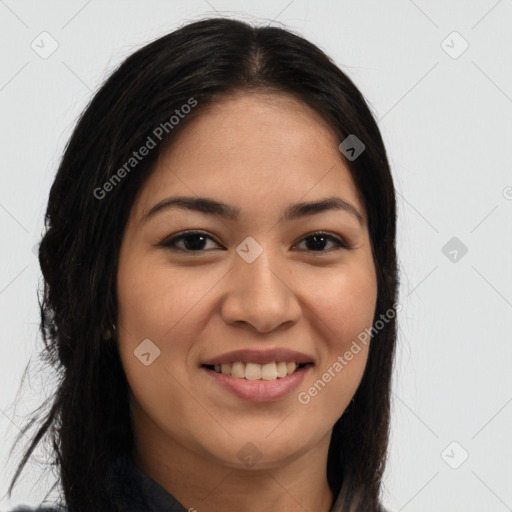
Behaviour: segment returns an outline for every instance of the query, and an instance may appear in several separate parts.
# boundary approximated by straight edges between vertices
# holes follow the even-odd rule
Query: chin
[[[258,470],[267,470],[276,468],[289,463],[307,453],[314,445],[306,440],[291,437],[271,439],[272,435],[268,436],[268,430],[264,433],[252,436],[247,434],[239,438],[231,439],[227,444],[217,443],[212,446],[206,448],[221,465],[228,467],[237,469]]]

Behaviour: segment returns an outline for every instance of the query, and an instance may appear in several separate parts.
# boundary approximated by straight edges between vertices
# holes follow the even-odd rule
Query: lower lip
[[[269,381],[261,380],[250,380],[237,378],[210,370],[204,367],[200,368],[223,387],[241,399],[259,402],[276,401],[286,396],[299,386],[312,366],[310,365],[297,370],[292,374],[285,377]]]

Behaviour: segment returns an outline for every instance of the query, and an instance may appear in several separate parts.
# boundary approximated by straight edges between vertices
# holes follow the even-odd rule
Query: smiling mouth
[[[294,373],[298,370],[306,367],[313,366],[312,362],[305,363],[287,362],[282,361],[263,364],[251,363],[246,363],[239,361],[230,364],[214,365],[203,365],[201,366],[213,372],[220,373],[239,379],[252,380],[261,380],[270,381],[286,377]]]

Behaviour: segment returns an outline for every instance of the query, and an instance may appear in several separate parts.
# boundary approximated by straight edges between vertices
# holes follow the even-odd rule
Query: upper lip
[[[262,364],[284,361],[285,362],[294,362],[302,364],[313,362],[313,358],[304,353],[299,352],[283,348],[277,348],[268,350],[254,349],[244,349],[228,352],[221,355],[204,360],[201,365],[213,365],[230,364],[238,361]]]

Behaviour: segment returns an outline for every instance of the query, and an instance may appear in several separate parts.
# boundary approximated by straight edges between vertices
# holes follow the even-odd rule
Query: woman
[[[388,440],[391,375],[396,334],[397,265],[395,246],[395,192],[384,146],[377,126],[360,92],[323,52],[299,36],[275,27],[256,28],[237,20],[209,19],[185,26],[133,53],[108,79],[85,110],[69,142],[50,193],[39,257],[45,284],[41,313],[46,350],[61,379],[49,411],[14,475],[9,494],[33,449],[44,437],[52,443],[62,491],[61,506],[70,511],[146,510],[249,511],[380,511],[379,496]]]

